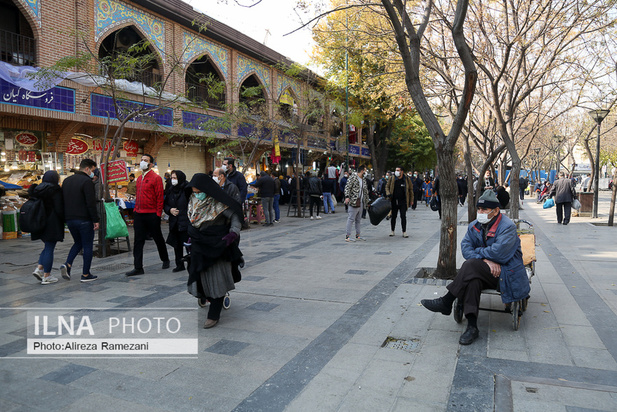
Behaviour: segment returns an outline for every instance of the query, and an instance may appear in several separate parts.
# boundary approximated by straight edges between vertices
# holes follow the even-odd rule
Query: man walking
[[[406,214],[407,208],[414,202],[413,184],[411,180],[404,172],[402,167],[397,167],[395,170],[394,175],[389,178],[385,186],[385,191],[386,197],[390,198],[392,207],[392,215],[390,220],[391,226],[391,237],[395,235],[395,231],[397,215],[400,211],[401,225],[404,239],[408,237],[406,230]]]
[[[368,188],[364,176],[366,172],[366,168],[364,165],[360,165],[357,172],[351,175],[348,179],[345,186],[345,203],[348,207],[348,217],[346,227],[346,235],[345,239],[347,242],[362,241],[367,240],[361,237],[361,220],[362,208],[365,207],[369,200]],[[351,238],[351,231],[354,224],[356,233],[355,239]]]
[[[231,197],[237,201],[241,204],[239,190],[236,185],[232,183],[228,180],[226,175],[222,168],[218,168],[213,171],[213,180]]]
[[[463,176],[460,173],[457,178],[457,187],[459,204],[464,207],[465,202],[468,192],[468,186],[467,179]]]
[[[157,247],[159,256],[162,262],[162,269],[166,269],[170,267],[169,258],[165,242],[161,230],[161,217],[164,201],[164,191],[162,178],[153,171],[154,163],[154,158],[148,154],[144,154],[141,159],[140,168],[142,171],[142,175],[138,177],[136,185],[137,189],[135,209],[134,210],[134,248],[133,252],[134,260],[134,269],[126,273],[126,276],[132,276],[144,274],[143,263],[143,250],[147,236],[150,235],[155,242]]]
[[[422,184],[423,184],[422,180],[419,176],[419,172],[415,171],[412,178],[411,179],[413,186],[413,192],[414,196],[413,198],[413,202],[411,206],[412,210],[416,210],[418,200],[421,200],[422,196]]]
[[[330,213],[334,214],[335,212],[334,204],[332,198],[335,195],[336,179],[324,178],[322,181],[323,197],[324,213],[326,214]]]
[[[345,194],[344,196],[346,186],[349,176],[349,172],[347,171],[346,170],[340,180],[339,185],[340,193],[344,194],[343,195],[342,197],[344,200]],[[348,205],[349,204],[345,203],[345,212],[348,212]]]
[[[556,211],[558,224],[568,225],[571,215],[571,205],[573,200],[576,199],[576,195],[575,188],[572,182],[572,180],[566,177],[564,172],[559,172],[559,179],[554,182],[549,195],[551,198],[555,196]]]
[[[248,189],[246,180],[244,175],[237,170],[235,166],[235,162],[234,158],[230,157],[226,157],[223,161],[222,168],[225,172],[227,176],[227,180],[232,183],[238,188],[239,192],[240,201],[244,215],[246,216],[246,202]],[[242,227],[246,230],[249,226],[246,218],[244,218]]]
[[[275,188],[275,184],[273,179],[263,170],[260,174],[261,177],[255,182],[251,184],[253,186],[259,189],[259,194],[261,198],[263,211],[266,221],[264,226],[269,226],[273,225],[274,216],[273,203],[274,194]]]
[[[97,200],[95,196],[94,185],[92,181],[97,164],[90,159],[83,159],[80,163],[80,170],[65,179],[62,186],[64,202],[64,214],[67,226],[73,238],[74,243],[70,250],[65,263],[60,266],[61,275],[65,280],[70,280],[73,261],[83,248],[83,264],[81,282],[88,282],[96,280],[97,276],[91,275],[90,268],[93,256],[93,244],[95,231],[99,230],[99,219],[96,207]]]
[[[311,171],[307,171],[305,177],[306,175],[305,184],[305,190],[308,194],[310,217],[311,221],[315,218],[313,215],[313,209],[316,205],[316,218],[321,220],[321,216],[319,215],[320,209],[320,205],[322,201],[323,195],[322,182],[317,176],[313,175]]]

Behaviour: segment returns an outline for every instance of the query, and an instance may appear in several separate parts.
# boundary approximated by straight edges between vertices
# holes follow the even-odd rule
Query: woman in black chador
[[[234,283],[240,280],[239,267],[243,266],[244,262],[238,246],[242,221],[242,209],[240,204],[224,192],[206,173],[196,173],[189,184],[193,191],[188,203],[188,216],[190,223],[188,230],[188,234],[191,239],[191,254],[189,267],[188,292],[200,299],[207,298],[210,302],[208,316],[203,328],[212,328],[218,323],[223,305],[224,298],[228,291],[235,289]]]
[[[187,213],[189,197],[193,193],[186,180],[186,176],[181,170],[175,170],[171,172],[171,185],[165,193],[164,208],[165,213],[169,216],[169,233],[166,242],[174,248],[176,266],[172,272],[178,272],[185,269],[183,258],[183,245],[188,239],[188,226],[190,225]]]

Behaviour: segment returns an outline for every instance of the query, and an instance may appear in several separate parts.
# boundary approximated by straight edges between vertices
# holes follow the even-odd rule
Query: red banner
[[[66,154],[71,155],[81,155],[87,152],[89,148],[88,144],[84,140],[77,138],[73,137],[69,142],[67,149]]]
[[[92,143],[92,150],[96,152],[101,152],[102,150],[102,141],[100,140],[93,140]],[[105,152],[107,152],[111,144],[111,140],[107,140],[105,144]],[[114,148],[114,147],[112,147],[111,151],[113,154]]]
[[[127,157],[136,157],[138,153],[139,147],[138,143],[135,141],[130,140],[132,141],[125,141],[123,145],[123,149],[126,151]]]
[[[19,143],[24,146],[32,146],[37,144],[38,142],[38,138],[34,135],[30,133],[21,133],[15,137],[15,140]]]
[[[109,168],[107,179],[108,182],[111,183],[123,181],[128,181],[128,173],[127,169],[126,162],[122,160],[108,162]],[[101,164],[101,175],[105,177],[106,164]]]

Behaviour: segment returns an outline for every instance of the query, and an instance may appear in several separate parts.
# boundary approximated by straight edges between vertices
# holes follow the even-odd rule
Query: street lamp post
[[[540,181],[540,160],[539,156],[540,148],[534,148],[536,160],[536,182]]]
[[[598,206],[599,190],[600,150],[600,129],[602,121],[604,120],[609,113],[609,110],[603,109],[599,109],[597,110],[590,110],[588,113],[594,120],[597,124],[597,131],[596,156],[594,176],[594,201],[593,205],[592,218],[598,218]]]

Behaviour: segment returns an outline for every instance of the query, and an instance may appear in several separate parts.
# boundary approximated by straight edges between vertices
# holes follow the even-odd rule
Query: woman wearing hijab
[[[242,224],[242,209],[240,204],[221,189],[209,175],[201,173],[196,173],[189,184],[193,192],[189,199],[188,210],[189,225],[188,234],[191,239],[191,257],[189,267],[188,292],[200,299],[208,299],[210,303],[207,319],[204,325],[206,329],[214,327],[218,323],[223,305],[224,298],[228,291],[235,289],[234,283],[240,280],[239,266],[243,266],[242,254],[238,248],[240,231]]]
[[[44,229],[40,232],[31,234],[32,241],[41,239],[44,243],[44,248],[40,255],[37,268],[34,270],[33,275],[45,285],[57,282],[57,278],[51,275],[51,271],[53,263],[55,246],[58,241],[63,241],[64,237],[64,210],[62,189],[59,185],[59,176],[56,171],[50,170],[45,173],[40,184],[31,186],[28,191],[30,196],[42,199],[47,217]]]
[[[185,270],[183,259],[183,245],[188,239],[188,231],[189,221],[187,213],[188,209],[188,199],[190,198],[192,191],[186,180],[186,176],[181,170],[175,170],[171,172],[171,184],[165,193],[164,208],[165,213],[169,216],[169,233],[166,242],[174,248],[176,266],[172,272],[177,272]]]

